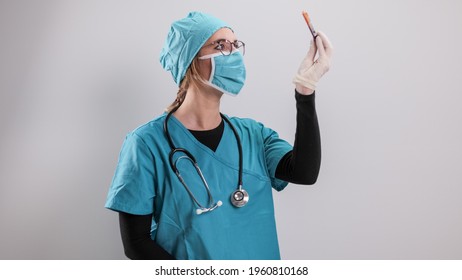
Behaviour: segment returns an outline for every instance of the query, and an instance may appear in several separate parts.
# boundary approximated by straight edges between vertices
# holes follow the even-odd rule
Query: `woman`
[[[212,16],[193,11],[186,18],[173,22],[160,58],[162,66],[171,73],[179,88],[177,97],[164,114],[136,129],[127,135],[121,151],[119,161],[107,199],[106,207],[119,212],[120,227],[125,253],[130,259],[280,259],[274,215],[272,188],[280,191],[290,182],[301,184],[315,184],[319,170],[321,153],[319,131],[314,102],[314,91],[316,83],[328,69],[332,47],[325,36],[321,32],[312,45],[295,78],[297,110],[297,126],[294,147],[278,137],[276,132],[253,120],[227,116],[220,113],[220,103],[223,93],[237,95],[245,82],[245,68],[243,62],[245,44],[238,40],[232,29],[224,22]],[[320,56],[314,61],[316,53]]]

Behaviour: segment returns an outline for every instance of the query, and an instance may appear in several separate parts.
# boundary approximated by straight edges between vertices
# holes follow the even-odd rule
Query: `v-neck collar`
[[[219,142],[217,146],[215,152],[206,145],[202,143],[194,136],[192,132],[188,129],[172,114],[169,119],[173,121],[173,122],[182,132],[184,134],[197,146],[211,154],[215,156],[217,156],[221,152],[224,140],[227,137],[229,137],[229,133],[231,132],[228,124],[222,118],[222,124],[219,124],[224,126],[222,134]],[[175,143],[179,140],[172,139],[176,146],[179,146]]]
[[[189,130],[197,140],[215,152],[220,142],[223,135],[224,129],[224,120],[222,119],[219,125],[216,127],[212,129],[208,130]]]

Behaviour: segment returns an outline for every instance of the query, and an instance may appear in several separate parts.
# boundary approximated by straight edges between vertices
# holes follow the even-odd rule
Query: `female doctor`
[[[251,119],[226,116],[220,112],[220,101],[224,93],[236,97],[244,84],[246,74],[243,58],[245,51],[245,43],[239,40],[228,24],[210,15],[192,11],[188,16],[173,23],[160,56],[160,61],[164,69],[170,71],[179,88],[176,99],[167,109],[166,113],[139,127],[126,136],[105,206],[118,212],[123,245],[126,256],[132,259],[280,259],[273,205],[272,190],[282,191],[289,182],[300,184],[314,184],[318,176],[321,155],[319,130],[315,107],[315,87],[320,78],[328,71],[332,47],[324,33],[319,33],[294,78],[297,115],[297,122],[294,146],[279,138],[277,133],[264,125]]]

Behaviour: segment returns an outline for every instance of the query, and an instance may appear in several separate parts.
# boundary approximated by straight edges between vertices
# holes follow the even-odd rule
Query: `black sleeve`
[[[276,171],[276,178],[293,183],[311,185],[316,182],[319,172],[321,160],[321,144],[319,128],[315,105],[315,92],[311,95],[302,95],[295,91],[297,113],[296,120],[296,129],[294,145],[292,151],[287,153],[279,162]]]
[[[130,259],[143,260],[173,260],[174,258],[154,241],[150,236],[151,223],[152,215],[134,215],[122,212],[119,212],[119,220],[120,228],[125,255]]]

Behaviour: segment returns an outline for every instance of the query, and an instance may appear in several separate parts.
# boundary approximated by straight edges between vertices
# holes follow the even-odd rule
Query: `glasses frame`
[[[237,40],[233,41],[233,42],[226,39],[220,39],[215,41],[214,41],[209,44],[205,45],[204,47],[212,46],[213,45],[217,45],[213,48],[216,50],[219,50],[222,54],[224,56],[228,56],[232,54],[233,52],[233,48],[242,52],[242,55],[246,54],[245,53],[245,43],[239,40]],[[219,47],[224,43],[228,44],[231,46],[231,50],[229,53],[223,52],[225,51]]]

